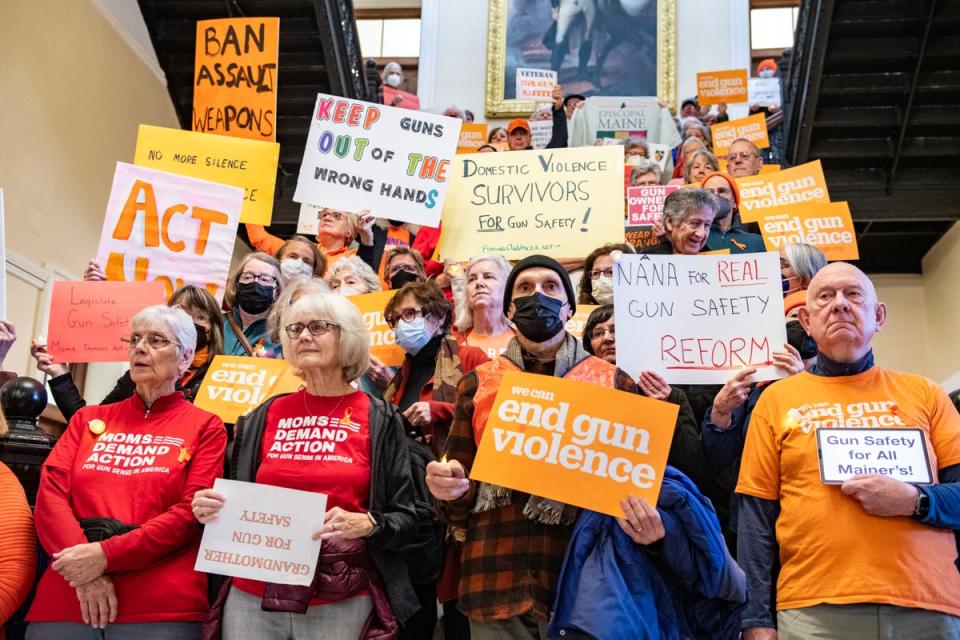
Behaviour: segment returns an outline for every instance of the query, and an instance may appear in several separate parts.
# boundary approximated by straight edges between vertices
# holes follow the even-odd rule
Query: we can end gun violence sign
[[[783,351],[786,340],[779,258],[777,253],[736,255],[623,255],[614,266],[614,302],[617,330],[617,365],[636,379],[643,370],[654,370],[672,384],[723,384],[742,368],[756,367],[755,381],[785,378],[786,372],[773,366],[773,351]]]
[[[440,223],[440,212],[447,189],[449,169],[456,152],[461,122],[454,118],[321,94],[318,94],[294,196],[296,202],[351,211],[370,210],[374,215],[434,227]]]
[[[443,212],[443,233],[439,247],[442,258],[465,259],[479,254],[498,253],[509,259],[520,259],[532,253],[541,253],[557,258],[568,258],[586,255],[598,246],[624,241],[623,202],[623,152],[620,146],[601,146],[458,156],[453,166],[453,175]]]

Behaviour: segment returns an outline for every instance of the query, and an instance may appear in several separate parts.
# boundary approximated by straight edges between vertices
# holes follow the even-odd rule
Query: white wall
[[[478,115],[484,112],[486,65],[488,0],[422,0],[421,51],[418,84],[418,91],[423,107],[444,108],[452,104],[474,111]],[[750,63],[749,32],[749,0],[677,0],[677,108],[682,99],[696,95],[696,72],[748,67]],[[737,117],[746,113],[746,105],[730,107],[731,116]]]

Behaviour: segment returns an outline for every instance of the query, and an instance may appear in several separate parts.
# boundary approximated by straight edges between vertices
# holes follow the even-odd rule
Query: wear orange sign
[[[850,211],[847,202],[801,205],[763,211],[759,220],[759,224],[766,248],[771,251],[776,251],[786,243],[807,243],[818,247],[830,261],[839,260],[857,260],[859,256],[857,242]]]
[[[48,328],[47,350],[55,361],[63,363],[100,362],[116,362],[128,360],[129,352],[128,346],[121,339],[131,334],[130,319],[139,311],[149,306],[166,303],[164,285],[160,282],[61,281],[54,282]]]
[[[828,190],[820,161],[818,160],[773,173],[766,173],[737,179],[741,199],[739,209],[742,222],[753,222],[759,219],[761,211],[795,205],[815,203],[825,204],[830,202]]]
[[[238,417],[244,415],[261,404],[269,397],[296,389],[275,389],[283,377],[290,372],[290,366],[285,360],[239,356],[230,356],[218,355],[213,360],[205,376],[194,402],[195,406],[215,414],[226,423],[235,423]]]
[[[387,304],[396,292],[391,290],[379,292],[352,296],[349,299],[361,312],[370,335],[370,354],[380,360],[386,366],[398,366],[402,364],[406,353],[396,344],[393,331],[387,324],[383,313]]]
[[[727,154],[730,146],[735,141],[742,138],[754,143],[760,149],[770,147],[765,114],[759,113],[740,119],[711,125],[711,131],[713,142],[714,153],[719,156]]]
[[[457,153],[469,153],[476,152],[478,148],[486,144],[488,125],[485,123],[472,123],[464,122],[461,127],[457,150]]]
[[[701,106],[706,106],[721,103],[740,103],[748,101],[748,74],[746,69],[737,69],[733,70],[717,71],[697,73],[697,87],[698,101]]]
[[[266,141],[276,141],[276,112],[279,45],[279,17],[267,18],[239,18],[197,21],[193,109],[193,131]]]
[[[618,501],[629,495],[636,495],[656,505],[679,406],[629,393],[549,376],[509,371],[504,375],[481,440],[470,478],[615,516],[624,516]]]

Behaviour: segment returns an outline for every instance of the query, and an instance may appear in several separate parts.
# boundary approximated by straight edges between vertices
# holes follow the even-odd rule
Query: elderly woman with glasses
[[[357,249],[350,246],[357,237],[359,227],[359,216],[370,213],[362,210],[359,214],[328,208],[321,208],[318,213],[318,224],[316,238],[316,246],[325,260],[327,271],[338,259],[357,254]],[[246,229],[251,244],[259,251],[273,256],[284,247],[284,240],[271,234],[261,225],[246,224]]]
[[[273,304],[280,294],[282,286],[281,263],[273,256],[258,252],[246,256],[228,282],[224,299],[229,310],[224,315],[224,354],[235,356],[264,356],[277,350],[278,345],[271,341],[268,333],[267,320]]]
[[[115,404],[83,407],[75,415],[43,465],[35,512],[36,534],[53,560],[42,577],[27,618],[30,623],[26,636],[30,640],[122,638],[153,639],[198,638],[208,608],[206,576],[193,570],[201,534],[190,510],[194,493],[211,485],[222,469],[226,433],[221,419],[188,403],[175,386],[193,360],[197,341],[193,320],[184,310],[157,304],[134,314],[128,339],[130,374],[136,393]]]
[[[589,254],[585,260],[583,277],[579,282],[578,304],[590,305],[613,304],[613,269],[616,258],[623,253],[634,254],[635,250],[630,244],[620,244],[608,244],[600,247]]]
[[[305,388],[295,393],[274,397],[237,422],[230,478],[326,494],[328,508],[323,525],[313,536],[324,541],[313,586],[280,585],[236,578],[223,586],[213,614],[221,616],[224,640],[255,638],[314,638],[356,640],[364,628],[375,637],[389,637],[418,607],[400,551],[413,537],[417,525],[412,481],[402,418],[392,406],[351,386],[366,369],[369,358],[369,335],[360,311],[344,297],[331,294],[308,294],[296,299],[281,314],[283,356],[305,382]],[[215,519],[226,498],[217,492],[207,489],[194,495],[194,514],[202,524]]]

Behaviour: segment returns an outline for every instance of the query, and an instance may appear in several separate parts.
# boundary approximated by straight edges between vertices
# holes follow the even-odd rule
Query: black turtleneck
[[[871,349],[861,358],[853,362],[837,362],[825,356],[822,352],[818,352],[816,362],[809,372],[814,375],[826,377],[834,377],[855,375],[869,370],[874,364],[874,356]]]
[[[436,357],[439,351],[443,335],[434,336],[416,355],[407,354],[405,364],[409,364],[409,374],[398,408],[402,413],[414,403],[420,401],[420,395],[423,388],[434,376],[436,368]]]

